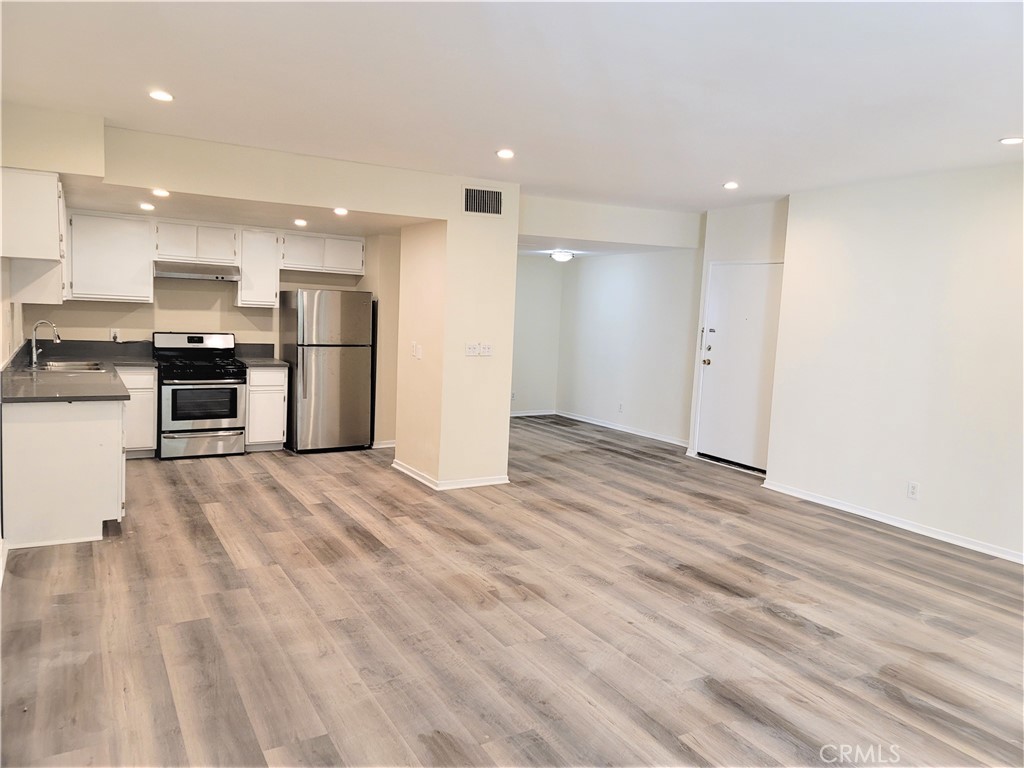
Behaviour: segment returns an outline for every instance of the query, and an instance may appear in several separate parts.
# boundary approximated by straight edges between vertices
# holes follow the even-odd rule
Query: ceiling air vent
[[[497,190],[474,189],[466,187],[464,191],[464,212],[471,213],[501,215],[502,209],[502,192]]]

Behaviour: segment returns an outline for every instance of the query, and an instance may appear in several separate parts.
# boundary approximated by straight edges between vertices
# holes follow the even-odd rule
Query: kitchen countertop
[[[238,359],[245,363],[249,367],[288,367],[288,363],[278,359],[270,357],[254,357],[238,356]]]
[[[29,369],[30,355],[30,344],[26,342],[0,375],[0,392],[4,403],[98,401],[129,400],[130,396],[114,366],[154,366],[150,345],[138,342],[121,344],[69,340],[57,346],[48,340],[40,340],[40,362],[101,362],[105,370],[96,372],[38,371]]]
[[[116,371],[112,362],[103,360],[105,370],[101,372],[38,371],[10,366],[2,372],[0,383],[3,403],[103,401],[130,400],[130,395]]]

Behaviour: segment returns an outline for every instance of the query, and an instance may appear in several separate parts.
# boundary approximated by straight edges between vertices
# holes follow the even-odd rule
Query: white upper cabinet
[[[297,234],[286,232],[284,236],[284,257],[282,268],[296,270],[353,274],[364,275],[363,250],[363,241],[359,239],[338,238],[313,235]]]
[[[197,248],[196,225],[163,221],[156,221],[156,246],[157,258],[163,260],[188,261],[196,261]]]
[[[324,237],[301,235],[285,232],[283,238],[283,251],[284,255],[283,268],[306,270],[322,270],[324,261]]]
[[[229,227],[198,225],[197,230],[197,261],[204,263],[237,263],[237,230]]]
[[[62,255],[61,188],[57,174],[6,168],[2,168],[3,209],[2,214],[2,243],[0,247],[0,256],[11,258],[59,261]]]
[[[157,258],[161,260],[207,263],[236,263],[236,230],[230,227],[205,225],[190,223],[159,220],[156,224],[156,246]]]
[[[364,245],[362,240],[327,238],[325,242],[324,271],[363,275],[364,271]]]
[[[81,299],[146,302],[153,302],[153,260],[155,235],[153,221],[146,219],[98,214],[73,213],[70,220],[71,269],[70,298]]]
[[[281,250],[280,239],[276,232],[259,230],[241,230],[241,279],[238,286],[236,306],[253,306],[276,307],[278,302],[279,280],[279,273],[281,261]]]

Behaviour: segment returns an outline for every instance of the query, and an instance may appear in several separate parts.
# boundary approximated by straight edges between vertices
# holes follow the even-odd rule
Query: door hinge
[[[122,501],[120,506],[122,510],[125,510],[126,506],[126,502]]]
[[[65,288],[65,285],[66,284],[62,283],[62,292]]]
[[[62,189],[59,185],[58,189],[58,193],[57,195],[58,199],[61,199],[62,197]]]

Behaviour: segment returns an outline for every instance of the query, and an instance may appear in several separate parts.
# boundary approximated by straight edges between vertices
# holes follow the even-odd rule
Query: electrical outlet
[[[515,401],[516,397],[516,395],[514,391],[511,394],[511,400],[514,401]]]
[[[618,413],[623,413],[623,404],[621,403],[619,403],[618,408]]]
[[[120,330],[116,328],[109,328],[109,340],[115,342],[120,342]]]
[[[480,344],[476,343],[467,343],[465,346],[465,356],[479,356],[481,353],[480,348]]]
[[[492,343],[480,343],[480,356],[492,356]]]
[[[417,360],[422,360],[423,356],[423,349],[422,344],[415,344],[414,355]]]
[[[417,356],[417,344],[414,340],[411,343],[411,354],[415,359]]]
[[[908,499],[914,500],[918,500],[919,496],[919,483],[913,481],[909,481],[907,485],[907,495]]]

